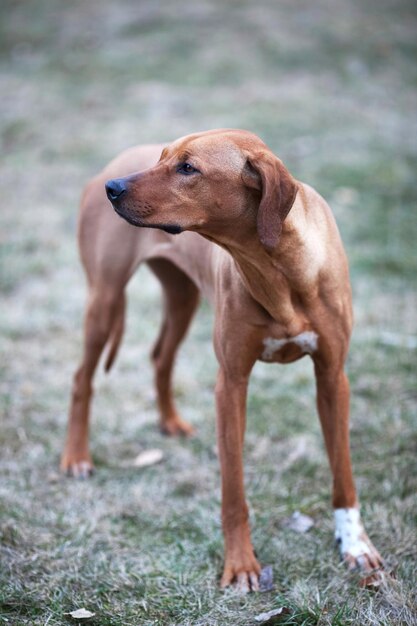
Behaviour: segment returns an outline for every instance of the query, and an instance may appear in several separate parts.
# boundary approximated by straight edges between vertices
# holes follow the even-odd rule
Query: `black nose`
[[[107,196],[112,202],[118,199],[126,190],[126,186],[123,179],[113,179],[108,181],[105,185]]]

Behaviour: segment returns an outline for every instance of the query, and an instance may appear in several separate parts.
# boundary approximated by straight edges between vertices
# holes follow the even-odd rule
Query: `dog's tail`
[[[123,336],[125,323],[125,317],[126,299],[124,295],[121,299],[119,307],[117,311],[110,336],[110,345],[106,359],[104,368],[106,373],[109,372],[115,360]]]

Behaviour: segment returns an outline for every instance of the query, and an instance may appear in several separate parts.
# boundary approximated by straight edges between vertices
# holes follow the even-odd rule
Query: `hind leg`
[[[93,471],[93,465],[89,450],[89,416],[92,393],[92,380],[102,351],[112,332],[123,324],[122,319],[125,307],[125,297],[123,291],[102,287],[93,290],[90,295],[85,318],[84,351],[82,361],[74,376],[66,443],[61,459],[61,470],[70,475],[77,477],[86,477]]]
[[[80,254],[89,285],[89,294],[84,323],[84,339],[82,360],[74,376],[68,423],[67,437],[61,460],[61,470],[75,476],[87,476],[93,469],[88,443],[89,419],[93,377],[102,352],[107,342],[110,346],[106,366],[107,371],[115,356],[123,330],[125,303],[125,287],[129,279],[140,262],[139,232],[132,228],[107,209],[103,183],[97,179],[88,186],[83,196],[80,209],[78,239]]]
[[[149,267],[161,282],[164,294],[164,316],[159,336],[152,352],[152,360],[154,365],[157,399],[160,416],[160,429],[167,435],[190,435],[193,431],[192,426],[180,418],[174,403],[172,384],[172,372],[177,350],[186,333],[199,301],[199,292],[194,283],[179,269],[172,263],[163,259],[155,259],[148,262]]]

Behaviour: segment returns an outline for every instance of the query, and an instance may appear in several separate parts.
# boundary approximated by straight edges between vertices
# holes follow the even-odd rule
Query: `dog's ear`
[[[257,228],[260,240],[266,249],[271,250],[277,245],[282,229],[282,225],[294,202],[298,189],[298,185],[282,162],[273,154],[265,151],[248,157],[245,167],[243,178],[246,185],[262,192],[257,217]]]
[[[167,148],[163,148],[163,149],[160,156],[159,161],[160,162],[162,161],[167,157],[168,153],[168,152]]]

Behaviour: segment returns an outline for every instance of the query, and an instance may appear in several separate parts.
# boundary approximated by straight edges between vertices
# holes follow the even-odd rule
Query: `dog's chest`
[[[262,351],[260,356],[260,360],[267,362],[287,363],[298,359],[307,354],[313,355],[317,350],[319,337],[315,331],[311,330],[307,330],[292,336],[282,337],[278,337],[273,334],[266,334],[262,342]]]

